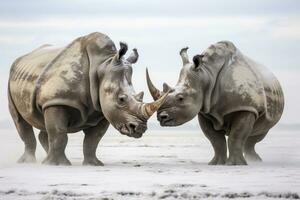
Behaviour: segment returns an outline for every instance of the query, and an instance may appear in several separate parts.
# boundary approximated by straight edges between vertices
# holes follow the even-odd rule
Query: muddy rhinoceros
[[[65,47],[61,48],[54,48],[50,45],[45,45],[17,59],[13,64],[11,68],[8,87],[9,109],[18,132],[25,145],[25,151],[19,162],[35,162],[36,141],[32,127],[40,129],[39,140],[48,154],[43,163],[57,165],[70,165],[64,151],[68,140],[67,133],[73,133],[82,130],[85,134],[83,145],[84,160],[83,165],[102,165],[101,161],[96,158],[96,149],[99,142],[111,123],[119,132],[128,136],[138,138],[147,130],[146,120],[158,109],[165,97],[151,103],[142,103],[143,92],[136,94],[133,88],[131,80],[132,74],[132,69],[131,65],[137,61],[138,55],[136,48],[127,59],[123,57],[127,51],[126,43],[121,43],[118,52],[113,42],[108,36],[100,33],[93,33],[78,38]]]
[[[148,87],[154,99],[159,99],[165,92],[170,91],[165,102],[157,112],[157,117],[162,126],[178,126],[190,120],[198,115],[199,123],[205,135],[210,141],[213,147],[215,155],[209,164],[216,165],[228,164],[229,165],[243,165],[247,164],[243,154],[244,153],[247,160],[253,160],[260,161],[261,159],[254,149],[256,143],[260,142],[264,138],[268,132],[279,120],[282,114],[284,106],[284,97],[280,84],[273,74],[264,67],[241,53],[232,42],[226,41],[222,41],[210,46],[201,54],[193,57],[193,62],[190,62],[187,55],[187,48],[183,48],[180,52],[183,63],[183,67],[180,73],[179,80],[173,89],[164,82],[163,91],[158,90],[152,83],[147,70],[147,79]],[[226,134],[228,137],[228,143],[229,157],[227,158]]]

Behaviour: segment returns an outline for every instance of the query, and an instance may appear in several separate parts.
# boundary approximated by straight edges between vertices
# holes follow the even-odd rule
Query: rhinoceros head
[[[127,45],[124,43],[120,43],[120,50],[110,59],[109,59],[104,63],[105,67],[99,67],[103,70],[98,71],[101,81],[99,89],[99,98],[102,112],[109,122],[121,133],[131,137],[140,138],[147,128],[146,123],[148,119],[160,106],[164,101],[167,95],[163,96],[151,103],[143,103],[143,92],[136,94],[133,87],[131,79],[132,75],[132,64],[138,60],[138,53],[136,49],[133,49],[133,53],[126,59],[124,57],[127,51]]]
[[[192,62],[190,62],[187,53],[188,47],[181,49],[180,53],[183,64],[178,81],[175,87],[173,88],[164,83],[163,86],[163,91],[158,90],[151,81],[148,72],[148,70],[146,71],[148,88],[153,98],[157,99],[167,92],[169,93],[163,105],[157,110],[157,118],[160,122],[161,126],[175,126],[180,125],[194,118],[203,108],[204,102],[209,99],[208,93],[211,87],[212,89],[214,84],[212,77],[216,75],[215,71],[220,68],[226,63],[228,62],[228,51],[224,50],[229,48],[230,43],[226,42],[219,42],[218,44],[212,45],[206,50],[202,54],[194,56]]]

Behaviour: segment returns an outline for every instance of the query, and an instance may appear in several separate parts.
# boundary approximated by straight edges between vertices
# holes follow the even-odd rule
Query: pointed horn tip
[[[146,66],[146,74],[147,82],[150,81],[151,82],[148,69]]]
[[[146,70],[146,77],[147,85],[152,97],[153,97],[154,101],[155,100],[159,99],[161,95],[161,91],[156,88],[152,82],[150,78],[150,77],[147,67]]]

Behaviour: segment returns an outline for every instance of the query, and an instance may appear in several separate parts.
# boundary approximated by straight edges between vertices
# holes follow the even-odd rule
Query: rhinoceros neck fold
[[[101,72],[102,71],[104,71],[105,70],[100,68],[105,68],[105,67],[104,63],[111,59],[115,55],[106,55],[104,59],[98,62],[96,63],[98,64],[90,64],[89,73],[89,78],[90,94],[93,107],[95,110],[100,112],[101,111],[100,96],[99,91],[100,93],[100,87],[102,79]],[[99,71],[100,73],[100,74],[98,73]],[[90,61],[91,63],[91,60]]]
[[[218,79],[221,72],[225,65],[226,64],[222,65],[223,66],[213,68],[204,66],[203,69],[203,71],[208,79],[206,85],[202,86],[200,86],[203,92],[203,100],[201,110],[200,112],[207,113],[209,112],[212,106],[212,96],[214,92],[216,85],[217,79]]]
[[[88,70],[89,84],[89,96],[91,99],[91,103],[93,107],[96,111],[101,111],[100,101],[99,96],[99,85],[100,87],[102,77],[101,76],[101,71],[102,71],[106,70],[104,69],[107,65],[103,64],[105,63],[112,59],[112,58],[117,52],[116,48],[112,40],[108,37],[107,36],[100,33],[92,33],[86,37],[84,42],[88,61],[88,66],[89,72]]]

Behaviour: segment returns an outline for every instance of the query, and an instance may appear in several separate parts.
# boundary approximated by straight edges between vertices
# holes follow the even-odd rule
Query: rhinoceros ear
[[[115,55],[113,59],[113,63],[117,64],[120,63],[121,58],[125,55],[128,49],[128,47],[126,43],[122,42],[120,42],[120,48],[116,55]]]
[[[135,95],[135,97],[137,100],[142,102],[143,101],[144,93],[143,91]]]
[[[163,83],[163,91],[164,93],[173,91],[173,88],[166,83]]]
[[[118,52],[118,57],[119,59],[126,54],[126,53],[128,49],[128,45],[124,42],[120,42],[120,48]]]
[[[187,53],[188,47],[184,47],[186,48],[182,48],[180,51],[180,55],[182,59],[183,65],[190,63],[189,62],[188,54]]]
[[[126,60],[130,63],[133,64],[137,62],[139,55],[136,48],[135,49],[134,47],[133,52]]]
[[[203,55],[195,55],[193,58],[193,62],[196,70],[199,69],[200,65],[202,61]]]

